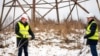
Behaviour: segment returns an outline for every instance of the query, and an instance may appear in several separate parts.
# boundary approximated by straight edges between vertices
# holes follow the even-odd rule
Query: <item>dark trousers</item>
[[[24,51],[24,55],[27,56],[28,56],[28,39],[24,38],[17,38],[17,47],[19,48],[18,51],[18,56],[22,56],[22,52]]]
[[[28,51],[28,47],[27,46],[23,46],[19,48],[18,51],[18,56],[22,56],[22,52],[24,49],[24,55],[27,56],[28,56],[28,52],[26,51]]]
[[[91,52],[92,56],[98,56],[97,52],[96,45],[90,45]]]

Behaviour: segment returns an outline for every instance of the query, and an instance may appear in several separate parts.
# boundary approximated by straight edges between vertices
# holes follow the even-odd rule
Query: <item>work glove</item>
[[[31,41],[32,40],[36,37],[31,37]]]
[[[87,39],[88,38],[86,34],[84,37],[84,39]]]
[[[35,39],[33,38],[35,37],[31,37],[31,40]]]
[[[35,35],[33,34],[32,33],[31,37],[32,35],[31,40],[35,39]]]

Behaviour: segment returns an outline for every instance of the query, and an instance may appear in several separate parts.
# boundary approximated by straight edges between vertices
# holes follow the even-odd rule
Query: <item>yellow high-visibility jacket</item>
[[[29,25],[24,26],[21,22],[18,22],[19,27],[19,31],[23,36],[23,38],[28,38],[29,34],[28,29],[29,31]],[[18,35],[17,35],[17,37],[22,37]]]
[[[98,40],[99,38],[98,26],[97,25],[96,30],[93,36],[87,38],[93,40]],[[90,28],[93,23],[97,23],[94,21],[92,21],[87,27],[86,32],[87,36],[91,31]]]

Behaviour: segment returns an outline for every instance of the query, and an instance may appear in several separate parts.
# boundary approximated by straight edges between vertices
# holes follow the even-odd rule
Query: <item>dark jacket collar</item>
[[[95,20],[93,19],[87,24],[89,24],[93,21]]]
[[[29,24],[26,22],[27,23],[23,23],[22,21],[18,21],[21,23],[25,26]]]

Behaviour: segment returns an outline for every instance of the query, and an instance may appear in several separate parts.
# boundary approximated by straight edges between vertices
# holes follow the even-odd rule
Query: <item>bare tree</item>
[[[0,16],[0,32],[2,29],[1,18]]]

